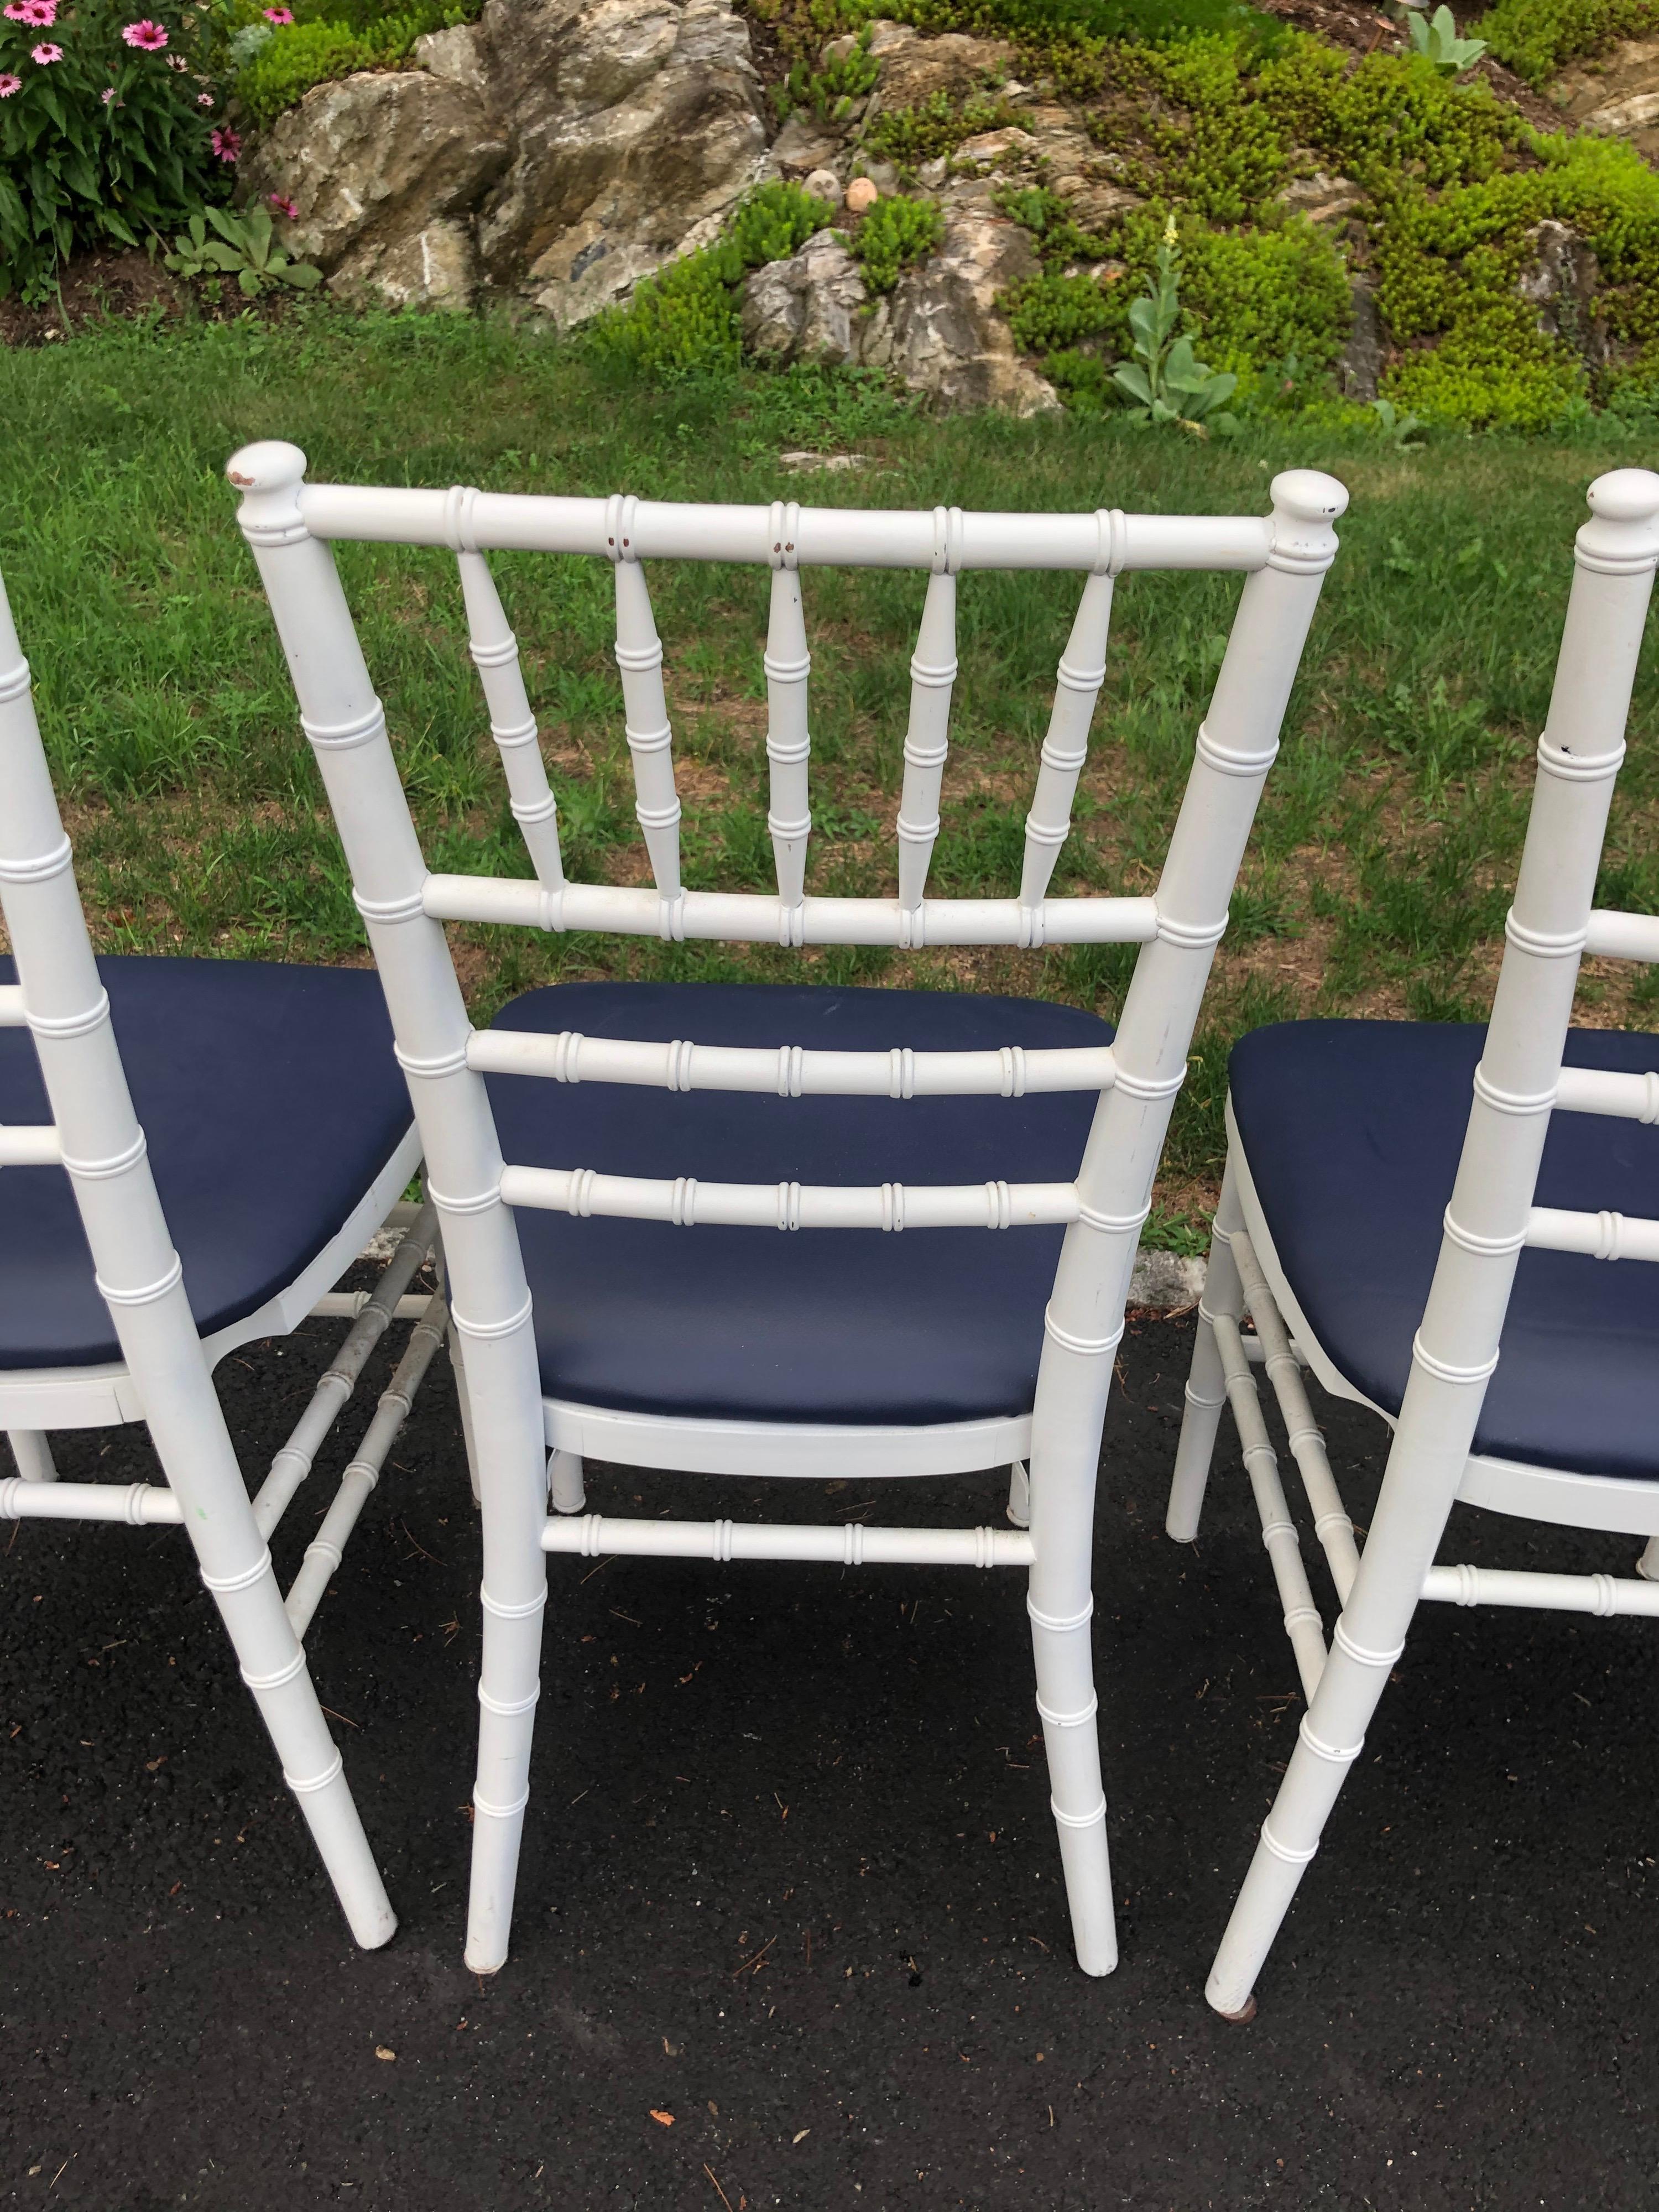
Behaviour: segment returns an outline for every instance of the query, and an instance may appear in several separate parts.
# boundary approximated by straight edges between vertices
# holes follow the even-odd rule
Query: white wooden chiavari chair
[[[483,1644],[468,1964],[483,1972],[504,1963],[528,1783],[548,1553],[1024,1566],[1054,1805],[1079,1962],[1097,1975],[1116,1962],[1090,1641],[1091,1514],[1102,1424],[1133,1260],[1200,997],[1346,494],[1311,471],[1279,477],[1265,519],[877,513],[306,485],[302,453],[271,442],[240,452],[228,468],[337,823],[414,1095],[445,1245],[483,1510]],[[470,1025],[444,935],[445,921],[803,946],[1137,943],[1142,947],[1118,1032],[1072,1009],[949,993],[596,984],[529,993],[483,1031]],[[1156,896],[1144,898],[1049,897],[1105,665],[1113,580],[1125,571],[1176,568],[1245,571],[1248,580]],[[535,872],[527,881],[428,872],[331,551],[335,538],[447,548],[456,558],[490,722]],[[1085,578],[1042,757],[1018,897],[970,902],[926,896],[947,745],[959,575],[990,568],[1074,570]],[[775,896],[684,889],[668,709],[645,563],[660,558],[743,562],[771,572],[766,654]],[[830,564],[909,568],[926,578],[899,810],[896,896],[833,899],[808,892],[806,570]],[[484,558],[495,548],[583,555],[612,564],[624,720],[654,888],[569,883],[516,647]],[[742,1475],[936,1475],[1013,1466],[1009,1530],[647,1522],[582,1514],[584,1459]],[[990,1245],[927,1232],[1018,1226],[1026,1237]]]
[[[1589,1265],[1659,1255],[1659,1036],[1569,1027],[1583,956],[1659,963],[1659,918],[1592,908],[1659,544],[1659,474],[1624,469],[1590,486],[1522,859],[1489,1026],[1331,1022],[1291,1023],[1251,1033],[1235,1049],[1230,1069],[1229,1156],[1167,1518],[1172,1538],[1194,1540],[1223,1405],[1233,1411],[1308,1709],[1206,1987],[1211,2004],[1232,2019],[1254,2014],[1254,1986],[1406,1639],[1419,1601],[1659,1616],[1654,1581],[1434,1564],[1454,1500],[1546,1523],[1646,1536],[1644,1572],[1659,1561],[1659,1273]],[[1301,1376],[1305,1364],[1328,1389],[1382,1413],[1395,1431],[1363,1553],[1340,1497]],[[1253,1360],[1266,1365],[1340,1607],[1328,1648],[1251,1373]]]
[[[231,961],[94,957],[16,632],[0,586],[0,900],[13,956],[0,963],[0,1417],[20,1472],[0,1480],[0,1519],[182,1526],[356,1938],[367,1948],[386,1942],[397,1924],[308,1672],[301,1640],[444,1328],[443,1301],[407,1295],[436,1237],[434,1212],[400,1206],[421,1152],[381,994],[372,975]],[[259,1489],[250,1499],[212,1381],[213,1365],[237,1346],[291,1330],[315,1310],[354,1317],[350,1330]],[[399,1316],[417,1326],[284,1601],[267,1541],[307,1475],[384,1330]],[[59,1480],[50,1431],[144,1422],[166,1480],[126,1485]],[[373,1292],[329,1292],[376,1229],[397,1213],[415,1214]]]

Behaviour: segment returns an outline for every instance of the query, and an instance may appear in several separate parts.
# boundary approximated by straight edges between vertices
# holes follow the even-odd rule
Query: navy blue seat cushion
[[[1442,1218],[1453,1189],[1485,1030],[1481,1026],[1332,1021],[1277,1024],[1245,1036],[1231,1054],[1230,1083],[1237,1133],[1283,1272],[1317,1342],[1354,1389],[1390,1414],[1398,1413],[1440,1243]],[[1639,1478],[1659,1477],[1659,1267],[1539,1251],[1522,1253],[1501,1350],[1475,1439],[1478,1452],[1571,1471]],[[1659,1128],[1579,1113],[1553,1115],[1534,1202],[1550,1207],[1659,1217]],[[1659,1038],[1637,1034],[1575,1030],[1565,1055],[1568,1065],[1632,1073],[1659,1066]]]
[[[197,1324],[208,1335],[245,1318],[295,1279],[340,1228],[396,1152],[413,1119],[377,975],[371,972],[232,961],[115,957],[99,961],[128,1081]],[[55,1166],[0,1170],[0,1370],[114,1361],[120,1356],[66,1175]],[[0,1030],[0,1123],[51,1121],[32,1039],[24,1030]],[[0,960],[0,981],[15,980],[10,960]]]
[[[566,1400],[650,1413],[859,1425],[939,1423],[1029,1412],[1061,1231],[784,1231],[586,1218],[520,1208],[517,1218],[532,1289],[544,1391]],[[520,1164],[735,1182],[877,1184],[1071,1180],[1079,1168],[1097,1093],[902,1101],[693,1092],[491,1076],[489,1087],[507,1160]],[[496,1027],[643,1040],[839,1050],[1098,1047],[1112,1034],[1097,1018],[1055,1004],[949,993],[797,987],[591,983],[536,990],[504,1008]]]

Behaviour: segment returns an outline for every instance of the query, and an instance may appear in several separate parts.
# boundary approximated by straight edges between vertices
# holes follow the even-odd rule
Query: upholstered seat
[[[413,1119],[377,976],[372,972],[229,961],[116,957],[99,961],[126,1075],[198,1327],[209,1336],[246,1318],[294,1281],[340,1230],[405,1139]],[[0,1370],[101,1363],[120,1357],[67,1176],[58,1167],[10,1167],[0,1173]],[[0,1123],[51,1121],[33,1042],[26,1030],[0,1029]],[[14,981],[13,963],[3,961],[0,981]]]
[[[546,1395],[621,1410],[693,1417],[870,1425],[944,1423],[1030,1411],[1061,1230],[772,1232],[562,1215],[525,1209],[518,1216]],[[655,1177],[864,1184],[1069,1180],[1076,1175],[1097,1102],[1095,1093],[895,1100],[691,1093],[494,1075],[489,1090],[505,1157],[512,1163]],[[497,1027],[643,1040],[842,1050],[1084,1047],[1109,1042],[1111,1030],[1091,1014],[1046,1002],[954,994],[805,987],[586,983],[533,991],[503,1009]]]
[[[1399,1411],[1462,1151],[1483,1026],[1318,1020],[1271,1026],[1246,1035],[1232,1053],[1229,1082],[1237,1135],[1284,1279],[1320,1348],[1354,1391],[1391,1416]],[[1659,1479],[1659,1268],[1534,1249],[1523,1252],[1474,1446],[1480,1453],[1581,1473]],[[1546,1207],[1659,1216],[1659,1127],[1558,1111],[1552,1121],[1534,1202]],[[1659,1037],[1638,1034],[1576,1030],[1565,1050],[1566,1065],[1634,1073],[1659,1066]]]

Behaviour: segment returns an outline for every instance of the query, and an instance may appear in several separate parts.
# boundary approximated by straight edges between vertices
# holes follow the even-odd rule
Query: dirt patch
[[[134,320],[156,315],[168,322],[187,319],[232,320],[251,313],[275,320],[289,311],[297,295],[276,292],[252,301],[245,297],[232,280],[224,280],[216,291],[185,283],[163,268],[159,250],[155,258],[143,250],[128,250],[79,255],[62,267],[55,297],[40,306],[28,306],[15,297],[0,301],[0,344],[27,347],[46,344],[105,322]]]

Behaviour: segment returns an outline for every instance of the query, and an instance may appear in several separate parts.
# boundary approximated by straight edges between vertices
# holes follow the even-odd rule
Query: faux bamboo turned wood
[[[416,1103],[443,1238],[484,1520],[483,1656],[467,1963],[485,1972],[505,1962],[526,1806],[548,1550],[652,1549],[714,1558],[944,1559],[1029,1565],[1028,1606],[1056,1826],[1079,1964],[1099,1975],[1116,1961],[1091,1647],[1090,1544],[1101,1428],[1134,1253],[1214,949],[1346,498],[1340,484],[1308,471],[1277,477],[1265,518],[1018,515],[741,507],[306,484],[301,453],[274,442],[244,449],[228,467],[343,842]],[[1010,1511],[1030,1514],[1030,1533],[812,1529],[570,1518],[584,1504],[580,1453],[545,1449],[529,1289],[510,1209],[528,1204],[665,1220],[784,1227],[1066,1224],[1031,1419],[1030,1469],[1016,1468]],[[532,848],[533,881],[434,873],[426,867],[328,541],[335,538],[447,547],[461,562],[480,667],[507,668],[506,617],[483,601],[477,562],[495,548],[588,556],[612,564],[622,711],[652,887],[573,883]],[[776,945],[1007,945],[1126,942],[1141,947],[1115,1046],[1095,1053],[830,1054],[471,1030],[441,926],[446,920]],[[1097,1093],[1094,1123],[1074,1185],[855,1188],[696,1184],[504,1164],[483,1079],[486,1072],[803,1096],[1016,1096],[1078,1087]],[[1130,570],[1209,568],[1244,573],[1243,592],[1155,895],[1111,899],[1049,896],[1104,675],[1114,578]],[[1071,569],[1082,578],[1029,817],[1019,883],[998,900],[927,897],[957,668],[957,604],[964,575],[999,568]],[[773,894],[685,889],[664,654],[645,570],[672,558],[743,562],[769,572],[764,662]],[[862,899],[809,895],[811,657],[802,571],[827,564],[910,568],[923,579],[890,896]],[[489,709],[497,739],[532,726],[518,691]],[[701,1455],[698,1422],[668,1424]],[[914,1470],[927,1468],[929,1431],[916,1430]],[[766,1432],[787,1465],[789,1425]],[[514,793],[530,792],[527,740]]]

